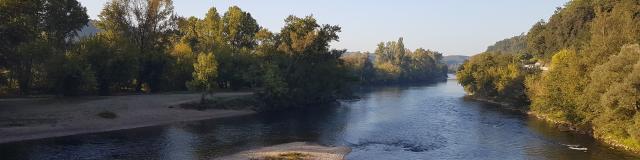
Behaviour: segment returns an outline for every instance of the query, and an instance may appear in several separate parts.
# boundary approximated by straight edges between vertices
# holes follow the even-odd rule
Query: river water
[[[348,155],[348,159],[361,160],[380,159],[384,160],[439,159],[500,159],[504,160],[521,159],[551,159],[555,160],[572,159],[594,159],[613,160],[640,159],[637,155],[612,149],[588,136],[560,131],[549,124],[515,111],[505,110],[497,106],[465,99],[462,87],[453,79],[446,82],[423,86],[387,87],[369,89],[359,92],[360,100],[347,101],[320,109],[263,115],[256,115],[218,120],[208,120],[93,134],[89,134],[0,144],[0,159],[6,160],[19,159],[199,159],[209,159],[259,147],[298,141],[305,141],[334,146],[345,145],[353,148],[353,152]]]

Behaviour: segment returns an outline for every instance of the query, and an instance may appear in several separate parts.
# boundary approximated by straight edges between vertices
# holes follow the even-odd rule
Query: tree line
[[[383,42],[379,43],[374,53],[367,53],[356,52],[344,56],[343,59],[346,62],[351,74],[356,76],[360,83],[368,85],[393,84],[406,83],[419,83],[432,82],[446,80],[448,69],[447,65],[444,63],[442,53],[421,48],[412,51],[404,47],[403,38],[399,38],[397,41]]]
[[[524,45],[524,49],[513,51],[491,51],[472,57],[457,73],[458,80],[468,92],[479,96],[516,100],[522,102],[530,103],[529,110],[538,115],[554,121],[572,124],[579,129],[593,132],[595,136],[608,142],[624,146],[634,150],[640,150],[640,71],[640,2],[635,0],[607,0],[603,1],[578,0],[569,2],[563,7],[558,9],[548,21],[540,21],[533,25],[524,39],[512,44],[511,49]]]
[[[54,94],[62,96],[93,95],[106,95],[134,93],[150,93],[168,91],[200,91],[206,93],[216,89],[254,89],[259,100],[268,107],[287,107],[302,106],[333,101],[349,94],[351,85],[408,83],[413,82],[430,82],[446,78],[447,68],[443,62],[441,53],[420,48],[413,51],[405,48],[401,37],[398,41],[380,43],[374,54],[345,54],[345,50],[330,49],[330,43],[339,40],[340,26],[321,24],[312,16],[301,17],[291,16],[285,18],[283,28],[278,32],[272,32],[260,26],[251,14],[234,5],[222,14],[213,6],[202,18],[177,16],[172,0],[110,0],[104,6],[96,20],[90,20],[84,7],[75,0],[3,0],[0,4],[0,21],[4,22],[0,26],[0,96],[22,96],[38,94]],[[100,31],[94,35],[83,37],[77,36],[88,23]]]
[[[251,88],[257,91],[258,97],[271,107],[290,107],[331,101],[342,95],[354,80],[347,70],[346,65],[340,58],[345,51],[330,49],[329,43],[338,40],[341,28],[335,25],[319,24],[313,16],[302,17],[290,16],[284,20],[285,25],[278,34],[259,26],[251,14],[233,5],[222,15],[212,7],[203,18],[176,16],[172,0],[109,0],[95,21],[90,21],[83,6],[75,0],[3,0],[0,4],[0,50],[0,95],[54,94],[67,96],[80,95],[110,95],[117,93],[155,92],[183,90],[210,91],[215,88],[241,89]],[[101,31],[93,36],[81,38],[76,34],[89,23],[93,24]]]

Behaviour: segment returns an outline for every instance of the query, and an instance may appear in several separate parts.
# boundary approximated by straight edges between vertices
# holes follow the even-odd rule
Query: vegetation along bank
[[[457,75],[459,82],[470,95],[495,100],[525,104],[523,109],[536,116],[558,123],[570,124],[575,129],[590,133],[595,137],[613,145],[640,153],[640,45],[640,2],[635,0],[607,0],[603,1],[581,0],[574,0],[559,8],[549,20],[535,23],[528,33],[498,42],[483,53],[472,57],[459,68]]]

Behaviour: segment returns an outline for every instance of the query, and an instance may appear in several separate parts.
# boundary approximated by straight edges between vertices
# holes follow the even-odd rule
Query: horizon
[[[276,2],[248,1],[216,1],[194,2],[195,0],[174,1],[175,11],[179,16],[188,17],[193,16],[202,18],[210,7],[216,7],[221,15],[231,6],[235,5],[252,14],[257,21],[259,25],[277,33],[284,24],[284,18],[289,15],[302,16],[312,15],[317,18],[320,24],[341,25],[340,41],[331,43],[333,49],[345,49],[349,52],[374,52],[377,44],[381,42],[394,41],[400,37],[404,38],[406,47],[413,50],[421,48],[437,51],[447,55],[458,55],[471,56],[484,52],[488,47],[498,41],[528,32],[529,28],[541,19],[547,21],[557,7],[562,7],[568,0],[537,1],[531,0],[522,2],[516,1],[497,0],[490,3],[483,1],[474,2],[460,1],[426,1],[378,2],[356,1],[342,2],[334,0],[318,2],[302,2],[291,0],[284,0]],[[86,9],[91,19],[96,19],[103,6],[107,0],[78,0]],[[375,12],[386,8],[387,12]],[[378,23],[382,19],[386,23]],[[423,18],[415,21],[416,17]],[[330,4],[344,4],[336,6]],[[357,7],[366,9],[352,9]],[[455,10],[450,7],[460,8]],[[436,25],[430,24],[437,21]]]

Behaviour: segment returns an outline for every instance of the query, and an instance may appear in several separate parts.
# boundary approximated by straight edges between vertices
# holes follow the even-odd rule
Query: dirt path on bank
[[[32,99],[0,99],[0,143],[43,138],[55,137],[79,134],[101,132],[142,127],[169,124],[178,122],[220,118],[253,114],[255,111],[243,110],[196,110],[182,109],[176,105],[200,100],[200,94],[155,94],[153,95],[139,95],[96,97],[67,98],[61,99],[50,98]],[[244,96],[252,94],[251,92],[228,92],[226,93],[216,93],[214,97],[225,97]],[[118,116],[112,119],[97,116],[101,112],[111,112]]]

